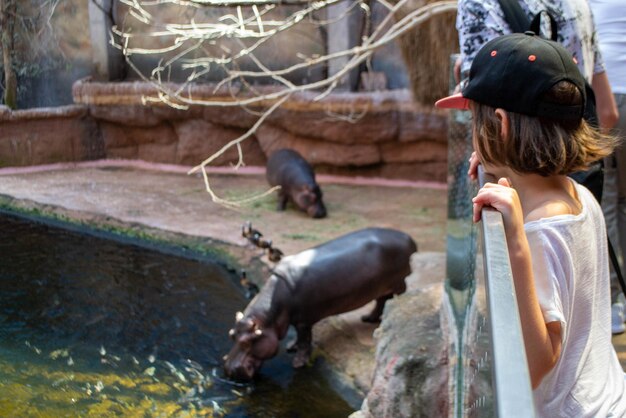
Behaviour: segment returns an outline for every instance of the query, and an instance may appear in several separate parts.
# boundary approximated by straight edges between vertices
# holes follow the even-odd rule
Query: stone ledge
[[[403,141],[430,140],[445,142],[447,133],[447,112],[430,106],[420,105],[414,102],[409,90],[389,90],[373,92],[334,92],[317,101],[318,93],[308,91],[292,93],[289,99],[270,115],[267,121],[295,135],[345,143],[369,143],[399,140]],[[194,85],[184,91],[197,104],[183,110],[168,106],[162,101],[146,101],[147,97],[157,98],[158,92],[153,84],[141,82],[99,83],[81,79],[73,85],[73,95],[76,103],[88,105],[93,117],[127,125],[142,126],[153,126],[165,120],[174,120],[184,118],[202,118],[212,123],[241,128],[251,128],[260,116],[249,111],[261,111],[275,101],[265,100],[242,107],[236,101],[254,98],[251,92],[216,90],[215,85]],[[280,92],[277,87],[259,87],[258,94],[268,94]],[[175,91],[180,85],[165,85]]]
[[[320,93],[311,91],[296,91],[290,94],[290,98],[280,107],[283,109],[307,112],[312,110],[353,111],[353,110],[383,113],[393,110],[427,112],[446,117],[447,111],[415,103],[409,90],[403,89],[368,92],[333,92],[320,99]],[[159,91],[154,84],[147,82],[94,82],[87,78],[74,83],[72,90],[74,103],[86,105],[146,105],[170,108],[164,101],[157,100]],[[283,89],[273,86],[256,86],[254,95],[252,91],[238,88],[217,88],[217,84],[192,84],[183,90],[190,103],[198,102],[200,106],[209,106],[218,102],[238,108],[237,100],[248,99],[264,95],[279,94]],[[180,89],[181,84],[163,83],[163,87],[173,92]],[[247,106],[254,107],[263,107],[276,101],[268,99]]]
[[[71,105],[55,107],[40,108],[20,110],[12,110],[6,106],[0,106],[0,121],[7,122],[18,122],[22,121],[46,119],[61,118],[80,118],[86,116],[88,112],[88,107],[81,104]]]
[[[109,158],[140,159],[157,163],[196,165],[246,133],[258,120],[259,114],[240,107],[193,106],[186,110],[172,108],[160,103],[142,104],[144,96],[155,93],[155,87],[145,82],[99,83],[82,80],[74,84],[74,96],[78,105],[17,111],[0,108],[0,118],[4,123],[0,136],[0,168]],[[286,147],[298,150],[319,172],[441,182],[445,181],[447,166],[447,112],[415,104],[406,90],[376,92],[332,93],[317,101],[315,92],[296,93],[241,143],[244,164],[264,166],[272,150]],[[204,85],[189,88],[198,97],[233,100],[228,91],[215,91],[214,86]],[[237,165],[239,154],[233,145],[224,155],[212,162],[212,166]],[[273,92],[276,88],[264,87],[260,92]]]
[[[318,92],[294,92],[286,102],[272,113],[243,143],[244,164],[264,165],[271,151],[285,147],[297,150],[320,172],[333,172],[339,169],[343,175],[372,175],[413,180],[445,181],[447,162],[447,112],[414,102],[408,90],[370,92],[334,92],[318,100]],[[90,116],[100,125],[107,158],[147,158],[157,162],[196,165],[230,142],[240,137],[255,125],[262,111],[271,101],[263,101],[244,107],[234,105],[236,100],[253,98],[252,91],[217,89],[215,85],[193,85],[183,91],[201,103],[183,110],[168,106],[162,101],[146,101],[146,97],[155,97],[158,92],[154,85],[144,82],[100,83],[82,80],[75,83],[73,90],[75,101],[88,107]],[[211,164],[217,166],[237,164],[237,152],[229,152]],[[262,86],[254,94],[280,94],[278,87]],[[167,88],[175,90],[181,85],[167,84]],[[150,142],[161,144],[153,147]]]

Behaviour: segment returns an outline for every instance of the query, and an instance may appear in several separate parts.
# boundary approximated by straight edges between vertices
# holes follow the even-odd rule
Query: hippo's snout
[[[242,354],[231,356],[229,353],[224,364],[224,372],[229,378],[238,381],[251,381],[254,377],[257,371],[261,367],[261,362],[248,355]]]
[[[228,377],[236,381],[244,382],[245,381],[251,381],[254,377],[256,371],[253,366],[249,363],[240,365],[231,369],[225,369],[225,372]]]
[[[322,204],[318,204],[316,205],[311,206],[307,209],[307,213],[310,217],[318,219],[326,217],[327,213],[326,212],[325,206]]]

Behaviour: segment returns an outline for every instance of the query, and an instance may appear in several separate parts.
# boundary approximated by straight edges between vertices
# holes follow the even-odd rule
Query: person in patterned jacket
[[[608,130],[616,124],[618,117],[617,109],[613,96],[597,41],[593,16],[587,0],[521,0],[520,5],[530,20],[541,12],[546,11],[555,19],[557,26],[557,41],[573,55],[582,74],[592,86],[596,97],[596,103],[600,125],[603,129]],[[457,77],[464,79],[478,50],[486,43],[492,39],[512,32],[498,0],[459,0],[456,26],[459,33],[460,59],[457,63]],[[549,26],[543,36],[550,38]]]

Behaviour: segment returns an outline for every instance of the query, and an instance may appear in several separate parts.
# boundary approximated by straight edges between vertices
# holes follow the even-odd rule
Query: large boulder
[[[442,308],[445,297],[443,283],[445,267],[445,253],[416,253],[412,258],[412,275],[407,279],[408,289],[406,293],[395,298],[387,303],[382,323],[375,333],[377,341],[376,366],[371,388],[360,411],[352,414],[351,418],[408,418],[442,416],[447,416],[450,408],[448,386],[449,372],[449,337],[447,310]]]

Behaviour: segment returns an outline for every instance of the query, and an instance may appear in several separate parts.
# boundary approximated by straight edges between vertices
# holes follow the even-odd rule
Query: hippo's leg
[[[297,331],[297,340],[294,345],[296,349],[296,353],[294,358],[292,364],[294,368],[300,368],[306,365],[310,357],[311,353],[312,327],[309,325],[300,325],[296,327]]]
[[[406,290],[406,284],[404,280],[400,280],[394,288],[392,293],[382,296],[376,299],[376,305],[368,315],[361,316],[361,320],[364,322],[373,323],[379,322],[383,312],[385,304],[388,299],[392,298],[394,294],[403,294]]]
[[[379,322],[384,309],[385,304],[388,299],[392,298],[392,293],[387,295],[383,296],[376,299],[376,303],[374,307],[370,313],[361,317],[361,321],[369,323],[375,323]]]
[[[277,210],[280,211],[284,211],[286,208],[288,201],[288,195],[282,188],[278,193],[278,201]]]

